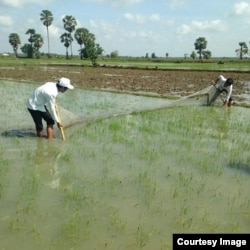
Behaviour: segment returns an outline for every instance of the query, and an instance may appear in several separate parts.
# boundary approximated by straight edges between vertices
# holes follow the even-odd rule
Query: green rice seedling
[[[62,154],[61,159],[67,162],[70,162],[72,158],[72,155],[70,151],[68,150]]]
[[[173,201],[174,200],[178,197],[180,190],[180,189],[176,187],[173,189],[171,189],[172,197]]]
[[[28,167],[24,167],[23,171],[23,175],[20,181],[20,193],[18,201],[18,207],[20,212],[27,213],[34,212],[36,209],[36,196],[38,192],[40,186],[40,182],[38,176],[35,171],[35,169],[31,169],[33,168],[26,166]]]
[[[249,156],[249,148],[248,119],[250,110],[232,107],[231,118],[219,107],[174,107],[122,116],[110,117],[110,114],[127,113],[127,106],[122,109],[118,108],[118,104],[111,107],[112,103],[117,103],[111,94],[106,102],[97,100],[103,93],[89,92],[90,106],[80,105],[75,106],[75,99],[82,101],[81,89],[77,89],[77,94],[62,102],[70,110],[75,110],[86,122],[65,129],[67,140],[62,144],[57,138],[50,144],[45,140],[39,141],[35,138],[1,138],[0,143],[0,183],[2,183],[0,245],[7,239],[17,245],[12,248],[28,249],[25,245],[32,245],[36,249],[94,249],[111,248],[115,249],[142,248],[168,249],[173,232],[237,232],[244,233],[249,231],[250,206],[249,193],[249,174],[242,171],[241,167],[248,168]],[[53,187],[48,180],[48,176],[59,181],[58,185]],[[8,126],[6,118],[12,116],[6,112],[1,126]],[[15,111],[14,120],[24,115]],[[133,108],[143,109],[143,104],[136,104]],[[122,104],[123,95],[116,99]],[[55,145],[53,150],[47,145]],[[227,128],[222,126],[227,121]],[[6,185],[7,181],[14,185]]]
[[[4,193],[4,188],[5,190],[8,184],[8,174],[10,169],[9,168],[9,164],[8,160],[4,159],[4,152],[1,146],[0,149],[0,167],[1,165],[0,170],[0,199],[1,199]]]
[[[77,249],[80,247],[81,243],[81,239],[87,240],[88,236],[88,232],[82,229],[86,227],[82,227],[83,223],[83,218],[81,214],[77,212],[72,214],[69,217],[64,220],[59,230],[59,232],[60,238],[59,236],[60,242],[59,247],[63,245],[63,246],[68,248],[71,249]]]
[[[113,226],[115,230],[121,232],[125,232],[127,226],[127,222],[123,220],[119,214],[119,213],[118,209],[116,209],[112,207],[110,208],[109,209],[109,219],[110,217],[112,228]]]
[[[136,235],[136,239],[137,245],[139,248],[140,249],[144,248],[147,244],[149,240],[151,233],[146,231],[145,230],[143,226],[141,225],[139,225],[137,229]]]
[[[144,200],[145,204],[148,206],[150,205],[152,201],[155,196],[156,192],[156,182],[150,178],[147,172],[141,172],[143,173],[139,173],[138,180],[140,197]]]
[[[238,233],[239,231],[240,226],[239,228],[239,222],[233,222],[231,225],[231,227],[230,232],[234,233]]]

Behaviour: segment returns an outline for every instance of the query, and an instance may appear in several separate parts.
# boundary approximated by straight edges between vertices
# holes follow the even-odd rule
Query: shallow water
[[[58,97],[58,104],[90,122],[78,124],[65,129],[66,141],[61,141],[59,133],[53,142],[28,136],[22,137],[0,137],[0,249],[161,249],[171,249],[172,233],[248,233],[250,229],[250,202],[249,191],[250,185],[249,130],[248,126],[250,110],[238,107],[231,108],[191,106],[166,108],[161,110],[129,114],[134,111],[156,108],[169,104],[167,100],[76,89]],[[33,123],[25,108],[25,100],[36,85],[21,83],[17,84],[1,82],[1,104],[3,114],[1,118],[0,132],[10,129],[33,128]],[[114,114],[128,114],[121,116],[115,116],[110,119],[96,119]]]
[[[79,88],[64,94],[58,94],[58,104],[64,108],[67,109],[76,115],[84,121],[94,120],[98,118],[140,111],[160,107],[169,104],[171,101],[161,98],[146,97],[124,94],[119,94],[101,91],[84,90]],[[29,113],[26,110],[25,102],[34,89],[39,86],[38,84],[17,83],[6,81],[0,81],[0,89],[2,97],[0,101],[1,107],[5,108],[5,112],[9,115],[7,120],[5,116],[0,119],[0,129],[8,128],[11,129],[15,129],[19,127],[26,127],[32,124]]]

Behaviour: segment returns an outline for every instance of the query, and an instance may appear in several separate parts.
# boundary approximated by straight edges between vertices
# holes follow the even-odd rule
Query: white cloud
[[[113,40],[112,38],[117,34],[122,31],[121,30],[116,24],[112,23],[102,20],[92,20],[91,18],[90,23],[90,32],[94,34],[95,34],[97,40],[99,41],[99,40],[104,38],[107,40]]]
[[[51,0],[41,0],[43,1],[39,0],[1,0],[1,4],[11,7],[17,8],[21,8],[26,5],[29,4],[36,4],[43,5],[47,4],[51,2]]]
[[[20,0],[11,0],[13,1],[6,0],[2,0],[1,3],[2,4],[6,5],[7,6],[18,8],[22,7],[20,6],[22,5]]]
[[[182,35],[186,35],[190,33],[191,33],[192,30],[190,26],[184,24],[182,25],[177,30],[177,34]]]
[[[148,21],[157,22],[161,20],[161,16],[158,14],[153,14],[148,17],[138,14],[126,13],[122,16],[126,19],[126,20],[137,23],[138,24],[143,24],[147,22]]]
[[[99,4],[103,3],[110,4],[113,6],[120,7],[124,6],[128,6],[129,4],[129,6],[133,5],[138,4],[144,1],[145,0],[81,0],[81,2],[95,3],[99,3]]]
[[[98,22],[92,19],[90,21],[90,26],[93,28],[98,28],[99,24],[98,26]]]
[[[138,4],[144,1],[142,0],[111,0],[112,4],[115,6],[120,6],[133,5]]]
[[[55,26],[52,24],[53,25],[49,26],[49,32],[50,36],[58,38],[61,34],[60,35],[59,28]]]
[[[184,6],[186,4],[187,0],[171,0],[170,4],[170,8],[173,10],[178,9],[180,7]]]
[[[146,22],[146,18],[144,16],[137,14],[126,13],[123,15],[126,20],[136,22],[134,23],[142,24]]]
[[[206,31],[210,30],[217,31],[224,31],[226,27],[225,26],[221,20],[217,19],[218,20],[205,21],[201,22],[197,21],[192,21],[191,25],[192,27],[193,28],[197,30],[202,30],[202,31],[206,30]]]
[[[11,26],[13,23],[12,18],[10,16],[4,15],[0,15],[0,25],[3,26]]]
[[[236,15],[246,15],[250,14],[250,3],[244,2],[245,1],[235,4],[235,6],[234,10]]]
[[[93,3],[95,4],[96,3],[103,3],[107,0],[81,0],[81,2],[86,3],[84,2]]]
[[[161,18],[159,14],[152,14],[149,19],[152,21],[160,21]]]
[[[177,34],[182,35],[186,35],[193,32],[198,31],[224,31],[226,30],[226,26],[221,20],[217,19],[218,20],[204,21],[195,21],[197,20],[192,21],[190,25],[183,24],[182,26],[177,29]]]

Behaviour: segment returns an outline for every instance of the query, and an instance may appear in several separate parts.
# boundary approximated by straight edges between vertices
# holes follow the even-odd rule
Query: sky
[[[250,48],[250,0],[210,0],[206,1],[196,0],[70,0],[0,0],[0,53],[13,52],[12,48],[8,41],[9,34],[18,33],[22,45],[28,42],[28,35],[24,35],[28,29],[33,29],[44,37],[44,44],[40,51],[47,53],[48,49],[46,28],[40,20],[40,13],[44,10],[50,10],[54,18],[53,23],[49,28],[51,53],[66,54],[66,49],[60,40],[60,36],[65,32],[62,19],[66,15],[73,16],[77,22],[76,28],[86,28],[95,35],[96,41],[104,50],[104,55],[109,55],[115,50],[121,56],[144,57],[147,53],[150,57],[154,52],[157,57],[165,57],[167,52],[170,57],[184,57],[185,53],[189,56],[195,50],[194,45],[197,38],[204,37],[207,42],[207,50],[211,51],[213,57],[236,57],[235,50],[239,48],[239,42],[245,42]],[[72,45],[74,55],[79,54],[80,47],[75,40]]]

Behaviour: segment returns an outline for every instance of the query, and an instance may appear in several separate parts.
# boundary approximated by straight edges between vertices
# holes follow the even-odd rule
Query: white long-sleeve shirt
[[[220,91],[221,91],[225,90],[227,94],[226,93],[225,101],[229,101],[229,99],[232,93],[233,85],[230,85],[226,87],[224,87],[224,85],[227,79],[222,75],[219,75],[218,79],[216,83],[218,84],[217,86]]]
[[[56,121],[54,122],[59,122],[59,119],[56,111],[55,104],[55,100],[58,94],[58,90],[56,84],[56,83],[51,82],[47,82],[35,90],[28,99],[26,104],[28,109],[34,110],[38,110],[44,112],[46,112],[45,105],[49,110],[53,119]]]

